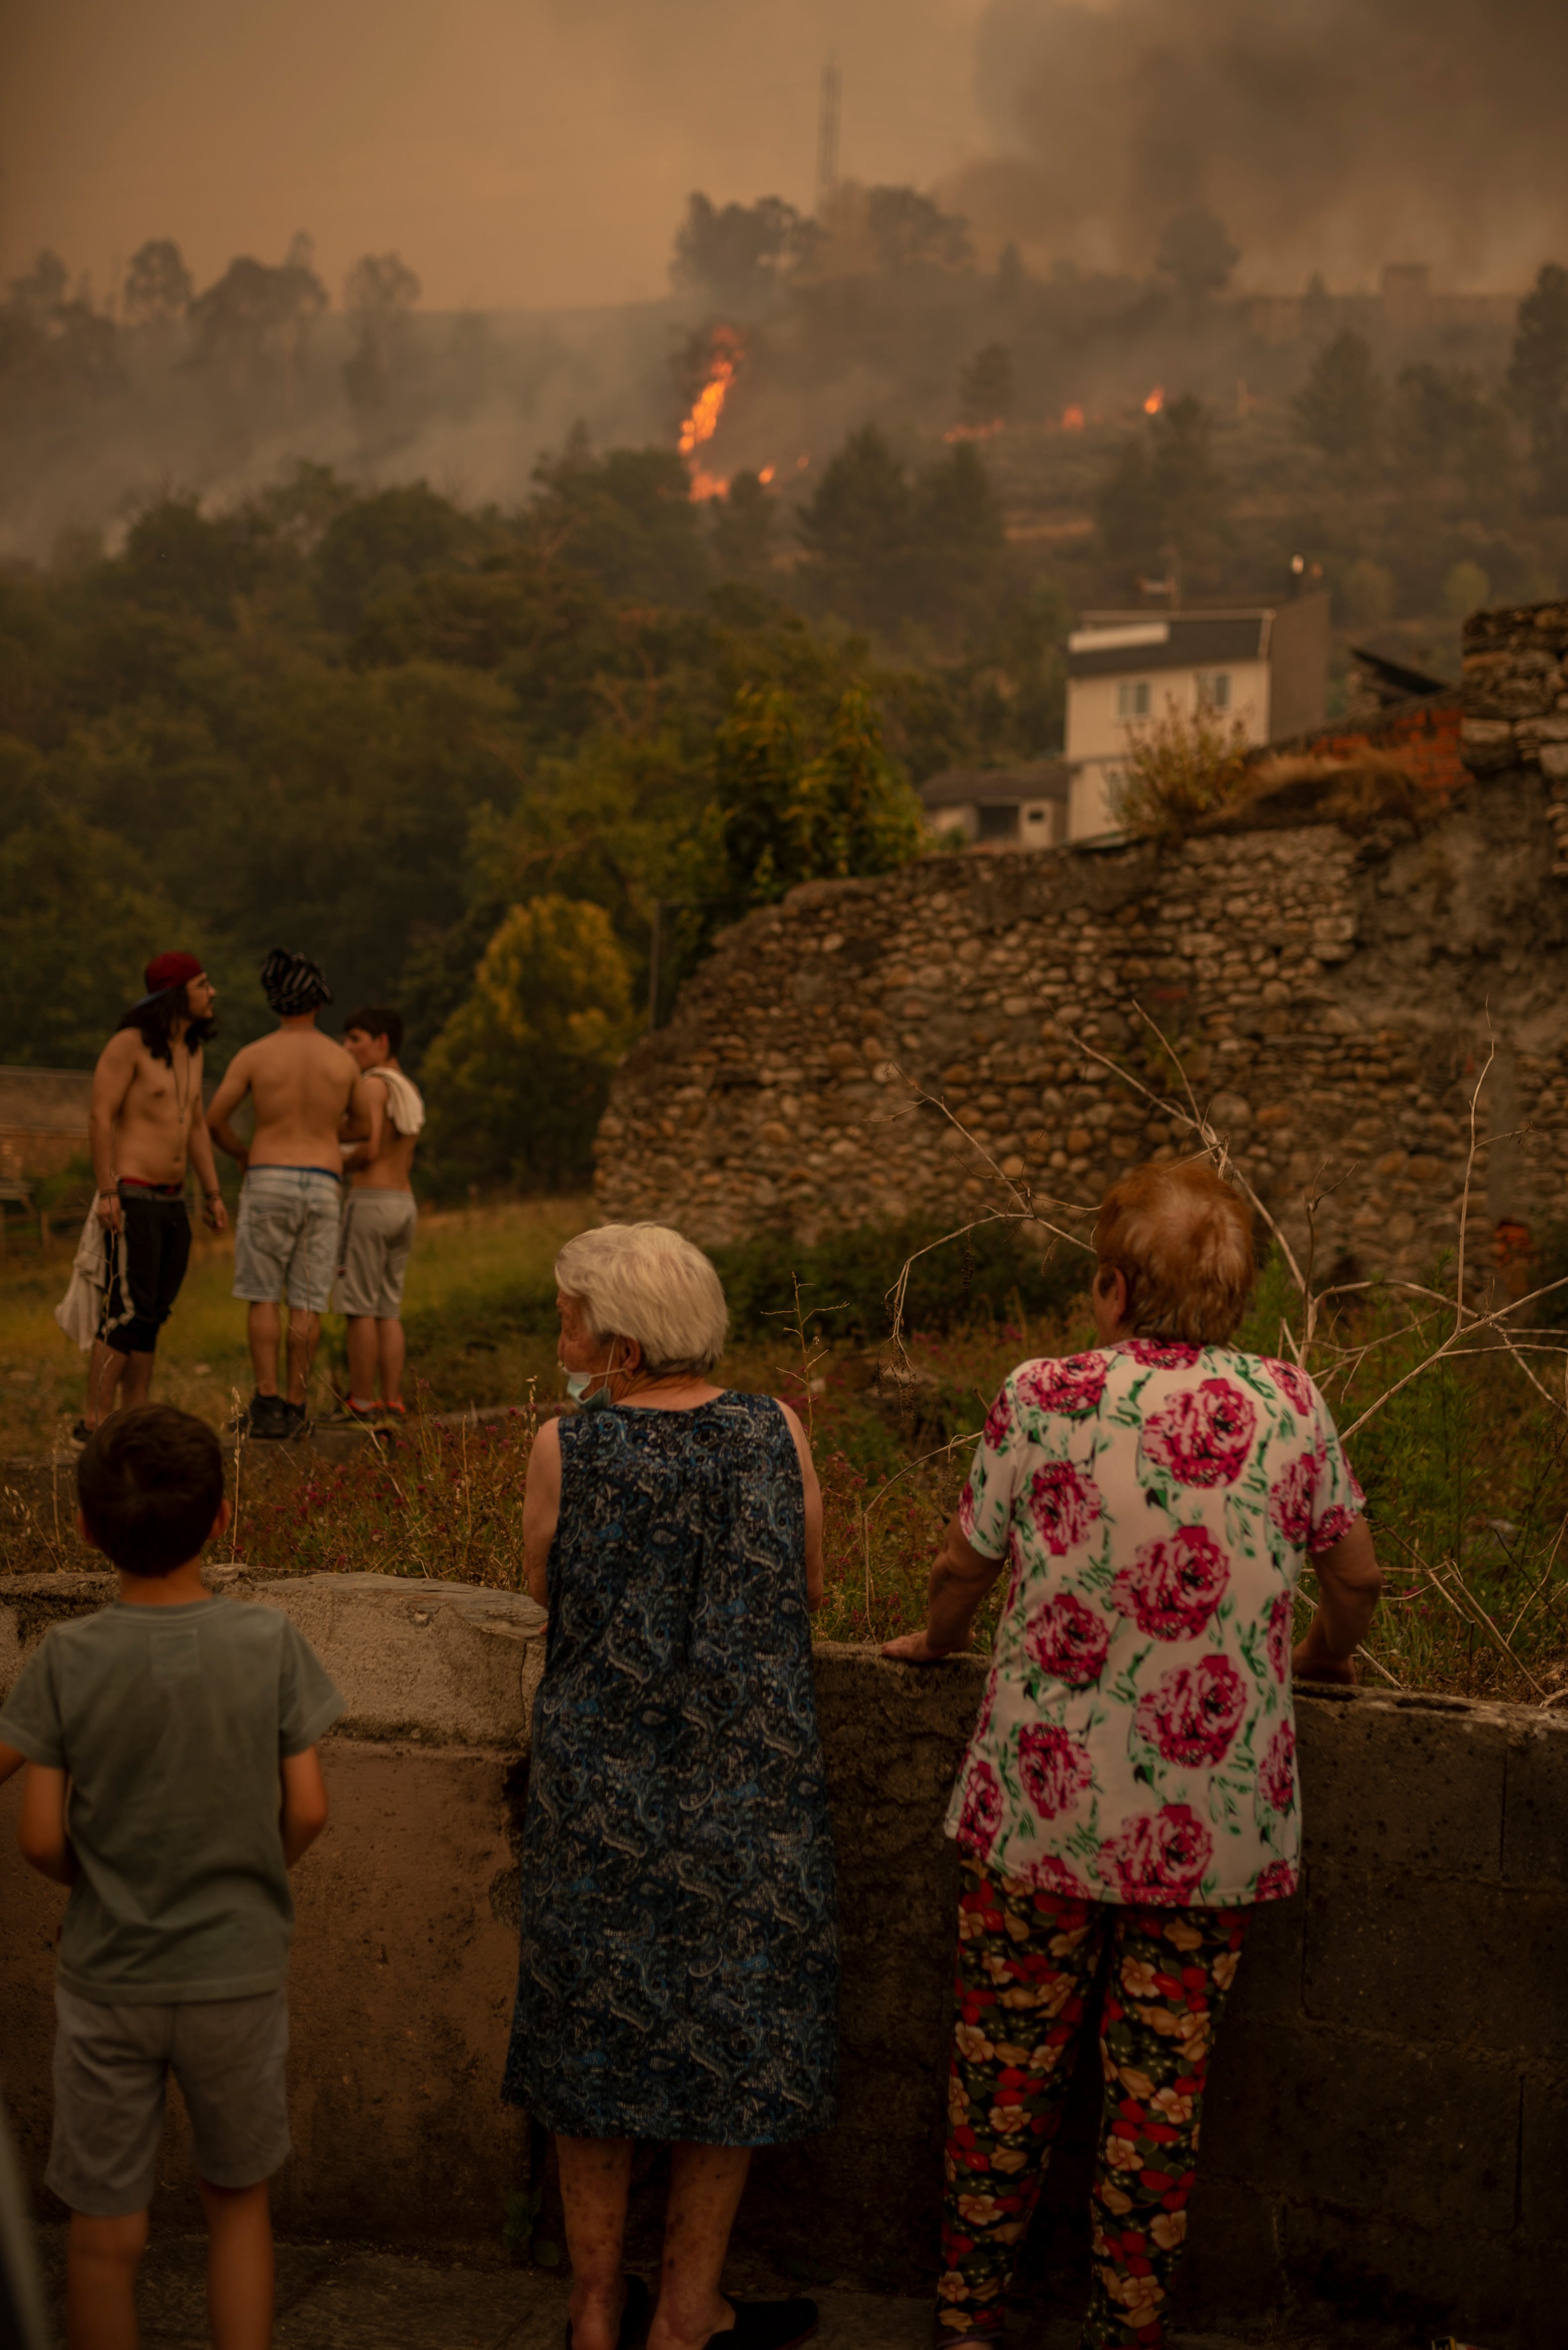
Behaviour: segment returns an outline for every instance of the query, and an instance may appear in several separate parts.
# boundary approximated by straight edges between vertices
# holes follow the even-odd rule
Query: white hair
[[[652,1375],[708,1371],[720,1360],[726,1341],[728,1315],[722,1287],[712,1263],[701,1250],[670,1227],[647,1222],[607,1225],[582,1232],[566,1243],[555,1262],[557,1290],[581,1300],[592,1336],[604,1342],[617,1336],[639,1343],[646,1369]]]

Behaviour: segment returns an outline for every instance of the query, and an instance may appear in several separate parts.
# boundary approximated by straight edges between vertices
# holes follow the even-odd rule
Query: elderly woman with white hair
[[[727,1306],[712,1263],[675,1231],[644,1224],[604,1226],[568,1242],[556,1263],[560,1357],[579,1410],[540,1429],[526,1480],[524,1535],[529,1590],[549,1611],[545,1672],[535,1707],[523,1859],[520,1983],[503,2093],[555,2133],[573,2280],[567,2350],[612,2350],[643,2341],[651,2300],[621,2262],[634,2140],[673,2147],[664,2260],[648,2350],[784,2350],[815,2329],[813,2303],[730,2303],[719,2290],[728,2241],[754,2147],[799,2140],[836,2120],[838,1967],[834,1859],[812,1673],[809,1613],[823,1600],[821,1497],[804,1430],[781,1401],[716,1388],[708,1378],[726,1342]]]

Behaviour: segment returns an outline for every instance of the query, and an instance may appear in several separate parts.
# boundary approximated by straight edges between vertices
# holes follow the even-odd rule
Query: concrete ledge
[[[1560,2350],[1563,2168],[1568,2154],[1568,2065],[1560,1985],[1568,1978],[1568,1721],[1522,1709],[1359,1691],[1297,1693],[1307,1853],[1304,1893],[1257,1917],[1215,2063],[1180,2321],[1196,2329],[1338,2314],[1487,2343],[1488,2350]],[[516,1865],[531,1700],[542,1669],[544,1616],[521,1596],[391,1576],[237,1577],[225,1586],[286,1609],[322,1653],[351,1707],[325,1749],[333,1824],[297,1873],[292,2086],[296,2150],[277,2187],[281,2220],[293,2233],[453,2247],[497,2241],[507,2188],[529,2184],[527,2128],[497,2101],[515,1966]],[[950,1994],[954,1857],[940,1821],[983,1683],[975,1658],[918,1673],[860,1648],[821,1646],[815,1661],[839,1864],[844,1971],[841,2122],[820,2139],[759,2157],[738,2243],[907,2292],[933,2275]],[[35,2176],[47,2147],[53,1939],[64,1896],[26,1873],[0,1824],[1,2073]],[[1086,2176],[1100,2090],[1092,2048],[1081,2062],[1023,2274],[1071,2311],[1087,2276]],[[51,1620],[102,1603],[111,1578],[83,1575],[0,1581],[0,1690]],[[161,2174],[182,2211],[192,2196],[179,2127],[171,2123]],[[656,2173],[638,2191],[634,2233],[659,2191]]]
[[[216,1566],[206,1576],[213,1590],[283,1609],[314,1647],[347,1700],[348,1711],[329,1736],[526,1752],[533,1702],[544,1668],[545,1615],[527,1595],[463,1584],[369,1574],[252,1575],[242,1567]],[[109,1572],[0,1578],[0,1698],[8,1690],[26,1657],[55,1620],[91,1611],[118,1595],[118,1578]]]

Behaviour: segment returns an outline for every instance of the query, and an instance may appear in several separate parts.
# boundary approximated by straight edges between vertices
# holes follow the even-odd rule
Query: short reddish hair
[[[1092,1237],[1100,1275],[1112,1269],[1124,1274],[1128,1293],[1127,1322],[1134,1335],[1203,1344],[1226,1344],[1241,1323],[1256,1274],[1251,1212],[1240,1194],[1204,1162],[1145,1165],[1133,1170],[1112,1187],[1103,1201]]]

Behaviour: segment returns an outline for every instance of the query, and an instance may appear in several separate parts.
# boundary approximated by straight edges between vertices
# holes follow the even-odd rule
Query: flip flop
[[[711,2334],[706,2350],[792,2350],[817,2331],[820,2314],[816,2303],[807,2298],[799,2297],[783,2301],[759,2302],[732,2301],[736,2318],[733,2327]]]
[[[628,2275],[625,2280],[627,2294],[617,2340],[617,2350],[635,2350],[645,2335],[652,2315],[651,2297],[645,2282],[639,2277]],[[569,2319],[566,2325],[565,2350],[573,2350],[573,2330]]]

